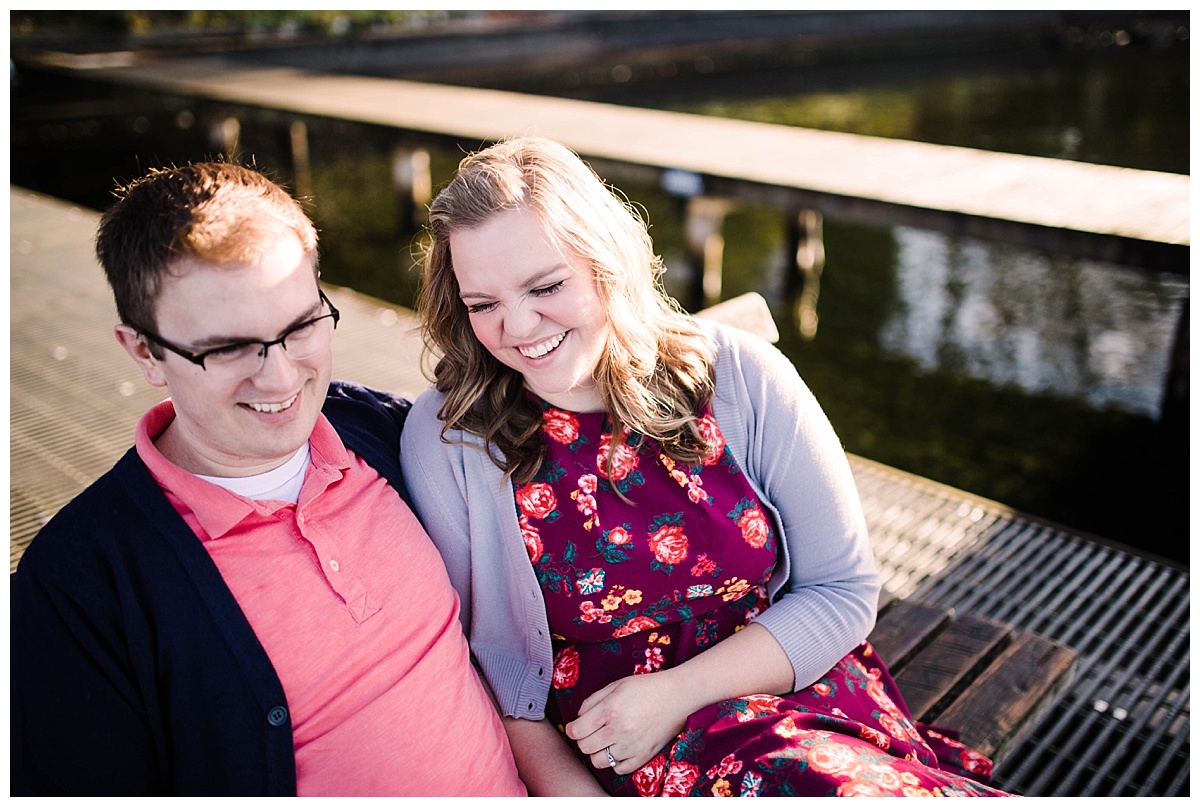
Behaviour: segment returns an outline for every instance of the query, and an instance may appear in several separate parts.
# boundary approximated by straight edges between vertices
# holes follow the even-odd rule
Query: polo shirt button
[[[288,712],[286,708],[282,706],[276,706],[269,711],[267,718],[270,725],[277,727],[282,725],[288,721]]]
[[[332,559],[329,564],[331,568],[334,572],[338,572],[340,568],[338,561],[336,559]]]

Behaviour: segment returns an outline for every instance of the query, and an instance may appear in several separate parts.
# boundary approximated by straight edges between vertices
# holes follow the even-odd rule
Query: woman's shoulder
[[[438,414],[445,396],[434,388],[430,387],[420,394],[413,403],[407,417],[402,434],[402,443],[410,448],[419,446],[424,449],[434,448],[441,444],[441,436],[443,423]]]
[[[712,340],[716,350],[716,362],[718,366],[731,363],[748,371],[769,372],[789,371],[794,372],[794,367],[778,347],[757,334],[735,326],[715,321],[697,318]]]
[[[417,396],[413,403],[409,418],[419,415],[422,419],[427,418],[437,419],[439,409],[446,396],[434,387],[430,386]]]

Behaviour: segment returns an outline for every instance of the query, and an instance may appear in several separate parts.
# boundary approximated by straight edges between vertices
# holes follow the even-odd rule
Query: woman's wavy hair
[[[656,440],[666,455],[679,462],[696,463],[708,448],[696,424],[699,410],[711,400],[714,384],[712,343],[701,327],[666,294],[661,282],[664,266],[655,252],[644,221],[628,201],[616,195],[580,157],[556,142],[538,137],[521,137],[504,141],[462,159],[456,177],[431,203],[418,308],[423,326],[425,358],[433,360],[433,384],[446,396],[440,412],[443,439],[452,427],[482,437],[494,462],[520,485],[530,480],[540,467],[545,451],[540,407],[523,394],[523,375],[496,360],[475,336],[454,274],[449,239],[454,231],[480,226],[499,212],[524,208],[536,214],[559,249],[585,261],[594,270],[596,289],[609,321],[607,342],[595,372],[596,384],[617,435],[623,426]],[[609,463],[620,441],[613,440]]]

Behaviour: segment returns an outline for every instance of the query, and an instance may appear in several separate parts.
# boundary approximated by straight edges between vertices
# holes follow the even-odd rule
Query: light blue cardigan
[[[730,450],[777,524],[784,555],[767,585],[773,604],[755,620],[772,632],[792,662],[797,690],[810,685],[866,638],[874,624],[880,580],[853,479],[843,448],[823,412],[787,357],[762,338],[723,325],[705,322],[718,348],[713,412]],[[443,396],[431,387],[416,400],[402,432],[401,461],[416,511],[441,553],[461,602],[461,619],[472,650],[505,715],[531,719],[543,719],[552,673],[552,650],[544,602],[518,525],[513,486],[482,450],[482,440],[453,430],[446,436],[469,443],[442,443],[437,412]]]

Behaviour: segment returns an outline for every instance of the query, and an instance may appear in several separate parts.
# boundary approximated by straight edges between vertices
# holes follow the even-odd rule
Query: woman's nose
[[[541,316],[535,305],[529,304],[527,300],[522,301],[507,309],[505,313],[504,326],[507,332],[511,335],[519,338],[535,334],[541,319]]]

